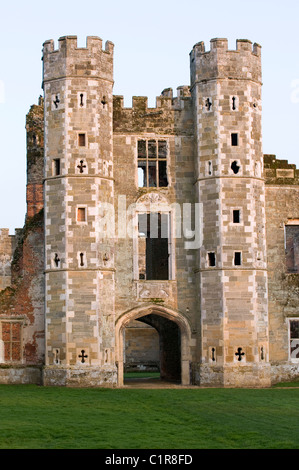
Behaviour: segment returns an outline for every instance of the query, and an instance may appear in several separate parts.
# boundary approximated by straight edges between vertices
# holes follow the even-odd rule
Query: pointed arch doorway
[[[124,382],[123,376],[124,374],[124,332],[127,325],[133,320],[139,320],[155,328],[159,332],[160,352],[160,371],[162,380],[176,381],[184,385],[190,385],[190,349],[191,331],[187,319],[177,312],[162,306],[151,305],[149,306],[136,308],[122,314],[116,323],[116,358],[118,366],[118,386],[123,386]]]

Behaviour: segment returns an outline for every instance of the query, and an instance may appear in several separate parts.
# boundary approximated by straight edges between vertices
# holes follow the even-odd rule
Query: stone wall
[[[299,293],[299,273],[288,272],[286,260],[285,234],[286,226],[293,223],[299,225],[299,172],[294,164],[290,164],[285,160],[278,160],[275,155],[265,155],[266,197],[267,243],[268,267],[269,323],[270,355],[272,367],[272,380],[276,382],[293,378],[299,374],[299,364],[291,360],[289,352],[289,319],[299,317],[298,305]]]

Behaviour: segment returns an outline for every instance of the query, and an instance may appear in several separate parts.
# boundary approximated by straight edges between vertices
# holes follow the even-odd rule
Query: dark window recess
[[[79,135],[78,133],[78,145],[81,147],[85,147],[86,145],[86,135],[84,133],[80,133]]]
[[[139,275],[139,279],[154,280],[169,280],[168,245],[168,214],[154,213],[150,214],[140,214],[138,218],[138,224],[139,236],[143,238],[145,237],[144,253],[145,257],[145,274],[142,270]],[[142,257],[142,253],[138,254]]]
[[[240,210],[233,210],[233,223],[240,223]]]
[[[240,166],[239,166],[237,161],[234,161],[233,163],[232,161],[231,168],[235,175],[236,174],[239,172],[240,168]]]
[[[285,228],[286,255],[286,267],[288,272],[299,273],[299,225],[286,225]]]
[[[138,143],[138,187],[168,187],[167,170],[167,141],[145,140],[140,140]]]
[[[82,253],[80,253],[80,266],[84,266],[84,254]]]
[[[234,255],[234,265],[236,266],[240,266],[241,264],[241,252],[235,252]]]
[[[167,170],[166,161],[161,161],[160,159],[159,164],[159,187],[167,187],[168,185],[167,174]]]
[[[55,176],[60,175],[60,159],[54,159],[54,174]]]
[[[231,145],[234,146],[238,146],[238,134],[236,133],[232,133],[231,136]]]
[[[209,252],[208,255],[208,264],[211,268],[212,267],[216,266],[216,257],[215,252]]]

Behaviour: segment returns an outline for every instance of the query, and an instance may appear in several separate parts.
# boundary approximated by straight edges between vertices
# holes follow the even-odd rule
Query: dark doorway
[[[149,314],[137,319],[140,322],[149,325],[157,331],[159,335],[159,351],[157,351],[159,358],[160,380],[163,381],[175,383],[181,383],[181,334],[179,326],[174,322],[160,315],[154,314]],[[141,335],[139,340],[140,344],[140,349],[144,340]],[[143,380],[142,376],[139,380]],[[124,371],[126,368],[125,364]]]

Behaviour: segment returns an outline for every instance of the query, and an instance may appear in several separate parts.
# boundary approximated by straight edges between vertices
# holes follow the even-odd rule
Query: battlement
[[[62,51],[67,53],[69,52],[73,52],[76,50],[88,50],[93,52],[104,52],[113,55],[114,45],[111,41],[106,41],[104,51],[102,48],[102,43],[103,43],[102,39],[96,36],[88,36],[86,40],[86,48],[77,48],[77,36],[64,36],[59,38],[58,43],[58,49],[55,50],[54,45],[54,40],[48,40],[44,42],[43,47],[43,51],[49,53]]]
[[[261,55],[261,46],[256,43],[253,44],[251,40],[245,39],[236,39],[236,50],[228,50],[228,40],[225,38],[215,38],[210,40],[210,51],[205,51],[205,45],[203,41],[198,43],[194,45],[193,49],[190,54],[195,50],[197,54],[208,53],[217,50],[221,51],[236,52],[246,51],[259,56]]]
[[[177,89],[177,95],[175,98],[173,95],[173,88],[167,88],[162,91],[160,96],[156,96],[156,105],[153,109],[148,107],[148,97],[144,96],[132,96],[132,108],[124,107],[124,97],[121,95],[114,95],[113,100],[114,104],[114,108],[118,109],[122,109],[129,110],[136,112],[152,113],[153,114],[156,112],[162,111],[162,109],[170,110],[175,109],[179,109],[183,107],[182,101],[184,101],[187,99],[191,100],[190,87],[188,86],[178,86]]]
[[[113,96],[113,122],[114,132],[134,132],[153,132],[153,128],[157,133],[174,134],[179,127],[181,132],[191,136],[193,132],[192,110],[190,89],[189,86],[181,86],[177,88],[177,96],[174,98],[172,88],[168,88],[163,90],[160,96],[156,97],[156,105],[154,108],[148,107],[148,98],[144,96],[133,96],[132,101],[132,107],[124,107],[124,98],[120,95]]]
[[[191,82],[191,86],[200,81],[218,78],[225,78],[251,80],[261,83],[261,46],[246,39],[238,39],[236,42],[236,50],[228,50],[228,40],[224,38],[215,38],[210,41],[210,50],[206,51],[204,42],[200,42],[195,44],[190,54]]]
[[[99,77],[112,80],[113,74],[113,58],[114,44],[110,41],[106,41],[104,50],[103,48],[103,42],[101,38],[94,36],[88,36],[86,40],[86,47],[78,47],[77,40],[77,36],[64,36],[59,38],[58,43],[58,49],[55,49],[54,40],[48,40],[43,43],[43,56],[42,60],[44,65],[43,82],[66,76],[74,76]]]
[[[287,160],[283,160],[277,159],[275,155],[269,154],[264,154],[264,164],[265,176],[266,184],[299,184],[299,169],[297,169],[295,164],[290,164]]]

